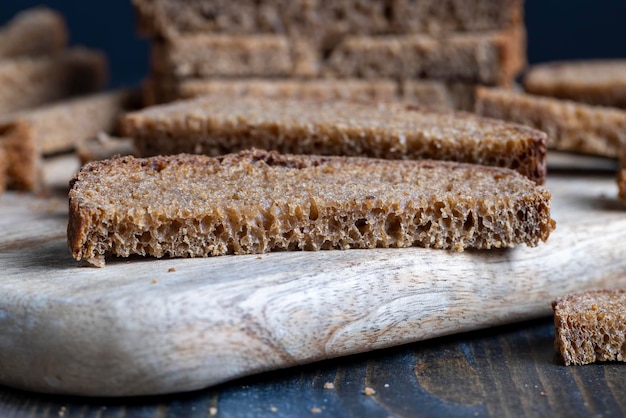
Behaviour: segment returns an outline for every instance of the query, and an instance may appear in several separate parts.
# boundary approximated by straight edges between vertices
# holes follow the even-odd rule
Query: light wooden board
[[[616,185],[612,174],[584,173],[551,175],[547,186],[554,194],[552,211],[558,227],[547,242],[535,248],[522,247],[511,250],[450,252],[417,248],[401,249],[273,253],[260,256],[230,256],[201,259],[150,259],[110,260],[104,269],[78,266],[66,247],[67,204],[64,188],[73,166],[64,160],[48,164],[48,178],[58,179],[54,196],[42,200],[25,194],[5,193],[0,202],[0,383],[36,391],[102,396],[124,396],[176,392],[201,388],[253,373],[413,342],[433,337],[550,315],[552,298],[579,289],[626,286],[626,207],[616,199]]]

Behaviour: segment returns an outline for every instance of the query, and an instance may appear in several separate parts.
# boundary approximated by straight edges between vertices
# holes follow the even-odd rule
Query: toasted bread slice
[[[42,6],[20,12],[12,19],[0,28],[0,59],[6,59],[24,56],[37,56],[57,53],[67,46],[68,32],[64,18],[58,13]]]
[[[69,198],[68,244],[73,256],[103,267],[106,253],[124,257],[134,254],[155,256],[194,257],[262,253],[274,250],[311,250],[418,246],[459,250],[513,247],[522,244],[533,246],[547,239],[554,226],[550,213],[550,193],[513,170],[452,162],[381,160],[366,158],[283,155],[273,152],[252,150],[217,158],[187,154],[145,159],[127,157],[86,164],[72,182]]]
[[[325,100],[347,99],[391,101],[398,98],[399,92],[398,84],[391,80],[369,80],[351,79],[345,80],[323,79],[292,79],[244,78],[222,79],[207,78],[185,79],[162,79],[154,77],[146,80],[143,87],[144,95],[144,103],[153,105],[173,101],[179,99],[187,99],[205,95],[229,95],[237,97],[247,96]]]
[[[247,0],[234,2],[230,0],[216,0],[209,3],[203,0],[188,0],[182,8],[178,0],[133,0],[140,33],[146,36],[158,36],[173,37],[193,33],[208,33],[252,34],[256,33],[297,34],[308,39],[317,38],[321,44],[329,45],[329,38],[349,34],[429,33],[436,34],[465,31],[470,32],[505,29],[523,23],[523,0],[475,0],[471,2],[464,0],[398,0],[386,1],[352,0]]]
[[[517,75],[525,66],[525,33],[522,27],[497,32],[475,33],[470,34],[458,33],[443,37],[437,37],[425,35],[407,35],[372,37],[368,36],[349,36],[331,52],[327,62],[323,64],[322,75],[336,77],[391,78],[404,80],[418,78],[429,78],[492,85],[510,86]]]
[[[449,82],[434,80],[412,80],[401,83],[388,79],[369,80],[359,79],[298,79],[238,78],[228,79],[202,78],[180,79],[152,77],[144,81],[143,90],[144,104],[149,105],[160,104],[180,99],[187,99],[205,95],[231,95],[239,97],[248,96],[309,99],[320,100],[361,100],[384,101],[402,100],[408,103],[432,108],[470,111],[474,109],[474,84]]]
[[[522,126],[479,117],[470,114],[439,111],[393,103],[368,103],[352,101],[321,101],[296,99],[222,96],[200,98],[147,108],[143,110],[126,114],[121,121],[122,135],[135,139],[135,144],[140,155],[147,156],[183,153],[197,153],[215,156],[254,147],[287,153],[362,156],[392,159],[429,159],[452,160],[513,168],[540,184],[545,180],[546,137],[545,133]]]
[[[4,187],[11,189],[29,191],[39,192],[43,190],[41,154],[37,144],[33,136],[29,134],[29,126],[27,122],[22,120],[14,120],[8,123],[0,124],[0,148],[5,156]]]
[[[55,103],[51,105],[13,114],[0,118],[0,148],[4,149],[7,161],[6,178],[6,187],[14,189],[39,192],[45,189],[41,168],[43,155],[67,151],[80,147],[84,150],[83,143],[101,133],[117,133],[118,119],[122,113],[130,108],[135,108],[137,93],[125,90],[120,90]]]
[[[0,62],[0,114],[10,113],[78,95],[91,93],[104,87],[108,76],[107,71],[107,60],[104,54],[92,50],[76,47],[51,56],[33,57],[22,58]]]
[[[123,89],[110,92],[99,93],[56,102],[51,104],[14,113],[6,116],[0,117],[0,121],[8,122],[19,119],[25,122],[28,127],[24,133],[34,138],[38,145],[39,151],[46,155],[74,150],[79,143],[96,136],[100,133],[117,134],[118,120],[125,111],[134,110],[140,108],[138,93],[130,90]]]
[[[567,61],[533,65],[523,79],[524,90],[531,94],[546,96],[576,101],[593,105],[626,108],[626,60],[589,60],[585,61]]]
[[[501,119],[526,125],[543,131],[548,134],[548,147],[552,149],[614,158],[618,157],[618,153],[622,145],[626,143],[626,111],[613,108],[594,106],[563,100],[527,94],[511,90],[482,88],[477,88],[476,99],[476,112],[484,116]]]
[[[565,365],[580,365],[592,363],[599,361],[626,361],[626,289],[608,290],[604,289],[574,293],[555,300],[552,305],[554,311],[555,333],[555,348]]]
[[[201,34],[174,38],[173,40],[152,42],[151,60],[152,72],[156,75],[178,77],[267,77],[312,76],[316,74],[319,63],[316,53],[312,49],[308,49],[305,41],[293,40],[281,35],[236,35]]]

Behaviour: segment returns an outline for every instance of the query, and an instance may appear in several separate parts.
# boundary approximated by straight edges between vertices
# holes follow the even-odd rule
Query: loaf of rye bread
[[[616,158],[620,149],[626,142],[626,112],[620,109],[588,105],[571,101],[533,95],[511,90],[479,87],[476,91],[476,113],[485,116],[523,124],[544,131],[548,136],[548,148],[556,150]]]
[[[0,61],[0,114],[5,114],[41,105],[82,94],[86,94],[99,90],[104,87],[108,77],[107,62],[106,56],[100,52],[78,47],[75,47],[54,55],[37,57],[25,57],[12,60]]]
[[[584,61],[568,61],[539,64],[532,66],[524,77],[523,83],[525,91],[532,94],[576,101],[593,105],[626,108],[626,60],[588,60]]]
[[[306,99],[326,101],[331,100],[359,100],[386,101],[401,100],[407,103],[440,109],[473,111],[475,84],[451,82],[436,80],[409,80],[399,83],[389,79],[370,80],[356,79],[303,79],[281,78],[271,79],[265,78],[234,78],[230,79],[198,78],[182,79],[151,77],[143,83],[143,101],[145,105],[155,105],[181,99],[187,99],[207,95],[230,95],[238,97],[249,96]]]
[[[332,46],[329,42],[345,34],[358,34],[371,35],[407,33],[424,33],[439,34],[448,32],[473,32],[505,29],[523,23],[523,0],[475,0],[471,2],[464,0],[387,0],[381,1],[359,0],[248,0],[241,1],[219,0],[209,2],[202,0],[187,0],[183,8],[178,0],[133,0],[140,33],[147,36],[175,37],[186,34],[202,32],[240,34],[269,33],[294,35],[309,39],[316,39],[320,45]]]
[[[452,162],[383,160],[366,158],[287,155],[257,150],[248,150],[216,158],[183,154],[140,159],[125,157],[87,164],[73,179],[69,196],[68,244],[73,257],[103,267],[106,253],[124,257],[134,254],[155,256],[190,257],[263,253],[274,250],[312,250],[418,246],[457,250],[513,247],[520,244],[534,246],[547,239],[554,226],[550,213],[550,193],[513,170]]]
[[[565,365],[580,365],[592,363],[599,361],[626,361],[626,290],[622,289],[610,290],[603,289],[586,291],[572,294],[557,299],[551,303],[554,311],[555,333],[555,348]]]
[[[323,101],[341,99],[348,100],[352,99],[359,100],[392,101],[399,97],[399,85],[392,80],[330,79],[261,78],[188,78],[181,79],[152,77],[143,82],[144,104],[149,105],[160,104],[180,99],[187,99],[207,95],[228,95],[236,97],[253,96],[272,98],[314,99]]]
[[[38,7],[20,12],[0,28],[0,60],[22,56],[34,56],[52,54],[60,51],[67,45],[68,33],[64,18],[58,13],[43,7]]]
[[[208,96],[151,107],[124,115],[121,120],[122,135],[134,139],[139,156],[149,156],[182,153],[205,154],[215,156],[254,147],[287,153],[362,156],[390,159],[427,159],[450,160],[513,168],[541,185],[545,179],[546,138],[545,133],[522,126],[479,117],[468,113],[457,113],[431,110],[395,103],[378,103],[334,100],[322,101],[296,99],[223,96],[219,97]]]
[[[346,77],[406,79],[427,78],[460,81],[480,84],[509,86],[526,64],[525,32],[522,26],[502,31],[479,33],[457,33],[442,37],[424,35],[368,36],[348,36],[330,53],[329,57],[321,66],[322,75],[342,78]]]

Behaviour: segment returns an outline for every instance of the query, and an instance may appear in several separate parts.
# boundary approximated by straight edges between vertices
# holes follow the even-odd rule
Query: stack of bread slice
[[[43,157],[73,150],[88,139],[102,132],[113,132],[121,109],[128,107],[134,100],[129,91],[100,92],[105,86],[108,78],[107,59],[103,53],[92,49],[68,46],[68,30],[63,17],[55,11],[45,8],[35,8],[20,12],[0,28],[0,191],[6,188],[31,191],[43,191],[45,183],[41,173],[41,161]]]
[[[157,103],[218,92],[231,94],[322,98],[401,99],[427,106],[471,110],[475,85],[509,86],[526,62],[525,29],[523,19],[523,0],[440,1],[436,0],[299,0],[187,1],[183,3],[173,0],[134,0],[140,33],[152,37],[151,74],[145,85],[146,103]]]
[[[144,87],[145,99],[151,106],[121,116],[120,134],[133,140],[139,158],[127,156],[89,163],[75,176],[70,189],[68,243],[74,258],[104,267],[106,256],[150,255],[156,257],[199,257],[230,254],[254,254],[277,250],[364,249],[417,246],[450,250],[507,248],[525,244],[533,247],[546,240],[556,225],[550,216],[550,193],[541,186],[545,181],[546,133],[519,125],[449,110],[471,107],[476,85],[509,86],[526,61],[521,0],[440,1],[436,0],[269,0],[215,1],[133,0],[142,33],[153,37],[151,74]]]

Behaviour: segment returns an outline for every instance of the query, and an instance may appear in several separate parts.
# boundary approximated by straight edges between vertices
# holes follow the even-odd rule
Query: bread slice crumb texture
[[[512,170],[440,161],[395,161],[360,158],[287,155],[257,150],[250,150],[217,158],[185,154],[141,159],[126,157],[88,164],[75,176],[70,193],[70,218],[68,228],[68,242],[75,259],[85,259],[96,265],[103,265],[105,253],[124,257],[134,254],[155,256],[192,257],[263,253],[275,250],[313,250],[417,246],[457,250],[513,247],[519,244],[534,246],[547,239],[555,224],[549,215],[550,193]]]

